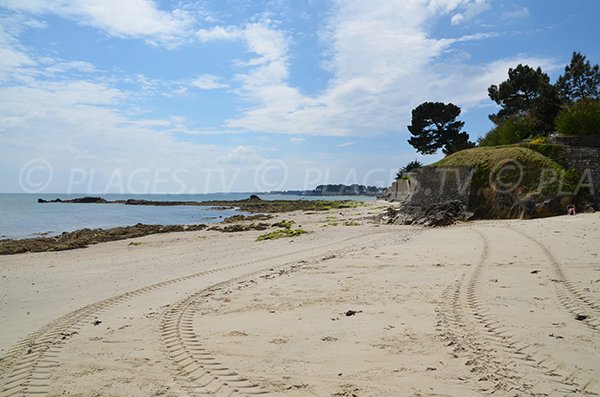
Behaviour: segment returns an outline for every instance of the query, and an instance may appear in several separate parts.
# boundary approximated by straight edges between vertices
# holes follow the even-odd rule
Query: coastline
[[[97,204],[101,205],[122,204],[134,206],[158,206],[162,207],[193,206],[210,207],[217,210],[229,210],[234,209],[243,213],[229,217],[223,219],[223,223],[232,223],[240,221],[270,219],[272,213],[285,213],[295,211],[324,211],[362,206],[364,202],[356,200],[263,200],[254,194],[247,199],[237,200],[177,201],[159,201],[132,199],[120,200],[107,200],[101,197],[85,197],[63,200],[59,199],[51,200],[37,199],[38,204],[50,204],[54,203],[69,204]],[[46,237],[40,232],[38,237],[19,239],[0,239],[0,255],[10,255],[31,252],[60,251],[87,247],[92,245],[110,241],[115,241],[155,234],[204,230],[210,226],[203,224],[165,225],[151,225],[139,223],[134,225],[120,226],[106,229],[100,228],[85,228]],[[233,232],[253,230],[263,230],[279,226],[276,224],[253,223],[222,227],[214,226],[210,229],[225,232]],[[259,214],[251,216],[242,215],[244,213]]]
[[[368,220],[384,210],[388,203],[373,202],[361,207],[317,212],[298,211],[274,215],[269,224],[291,219],[308,234],[270,241],[255,241],[264,231],[254,230],[238,233],[207,231],[165,233],[95,245],[82,249],[0,257],[0,358],[0,385],[7,385],[5,376],[30,377],[36,386],[52,395],[86,395],[91,389],[105,396],[181,395],[192,388],[198,392],[226,391],[233,387],[251,391],[265,391],[275,396],[428,395],[474,396],[484,394],[597,393],[600,383],[600,325],[597,320],[600,284],[597,268],[600,221],[596,213],[533,220],[477,221],[441,228],[374,224]],[[53,363],[40,370],[39,362]],[[220,368],[206,374],[204,367]],[[531,367],[529,359],[541,363]]]

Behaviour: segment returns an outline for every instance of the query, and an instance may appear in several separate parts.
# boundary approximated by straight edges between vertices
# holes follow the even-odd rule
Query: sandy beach
[[[163,234],[107,243],[69,251],[0,256],[0,396],[37,395],[60,396],[236,396],[262,394],[277,396],[463,396],[600,395],[600,217],[597,213],[522,221],[477,221],[438,229],[378,224],[371,219],[390,204],[372,201],[363,207],[323,212],[278,214],[272,221],[292,220],[309,234],[270,241],[255,241],[262,231],[231,233],[201,231]]]

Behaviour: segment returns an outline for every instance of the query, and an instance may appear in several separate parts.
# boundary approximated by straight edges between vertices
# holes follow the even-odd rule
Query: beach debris
[[[78,334],[78,332],[74,331],[70,331],[72,332],[60,332],[61,339],[64,340],[65,340],[76,334]]]
[[[355,386],[351,384],[341,385],[342,391],[335,393],[331,394],[332,397],[358,397],[360,390],[356,387]]]
[[[552,333],[548,335],[551,337],[553,337],[557,339],[564,339],[564,337],[560,335],[556,335]]]
[[[103,322],[97,319],[95,320],[91,323],[95,326],[96,326],[102,323]]]
[[[583,314],[579,314],[574,318],[578,321],[584,321],[584,320],[588,319],[589,316]]]
[[[345,312],[345,316],[349,317],[352,316],[356,315],[358,313],[362,313],[362,310],[358,311],[353,310],[349,310]]]
[[[338,340],[338,338],[329,336],[328,336],[321,338],[322,341],[327,342],[334,342]]]
[[[296,384],[287,387],[287,390],[297,389],[301,389],[309,387],[308,386],[308,384]]]
[[[533,270],[529,273],[533,274],[537,274],[541,271],[539,270],[535,269],[537,270]]]

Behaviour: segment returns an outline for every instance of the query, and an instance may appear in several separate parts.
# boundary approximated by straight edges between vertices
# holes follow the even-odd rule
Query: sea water
[[[142,206],[114,204],[37,203],[38,197],[47,200],[77,198],[85,195],[47,194],[0,194],[0,239],[12,238],[16,239],[47,235],[55,235],[84,228],[107,228],[132,225],[139,223],[168,225],[213,223],[222,221],[225,217],[242,213],[234,209],[222,209],[198,206]],[[248,198],[250,193],[229,193],[225,194],[165,195],[152,194],[148,195],[129,195],[111,194],[101,195],[108,200],[125,200],[130,198],[157,201],[200,201],[223,200],[239,200]],[[352,196],[335,196],[331,197],[259,194],[262,199],[269,200],[325,199],[330,200],[350,199],[359,200],[372,200],[372,197]]]

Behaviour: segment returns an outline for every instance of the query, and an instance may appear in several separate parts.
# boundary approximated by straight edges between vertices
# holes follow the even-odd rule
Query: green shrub
[[[600,100],[582,99],[571,105],[563,108],[556,119],[556,126],[559,133],[563,135],[600,135]]]
[[[543,136],[536,136],[538,137],[534,137],[531,141],[530,144],[535,145],[543,145],[547,144],[547,137]]]
[[[534,135],[535,127],[535,122],[533,118],[527,115],[518,115],[506,119],[500,124],[491,130],[483,137],[479,139],[479,146],[493,146],[508,145],[518,143]]]

